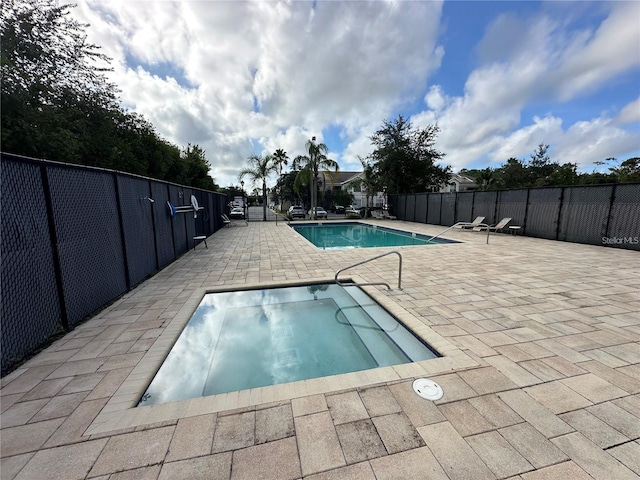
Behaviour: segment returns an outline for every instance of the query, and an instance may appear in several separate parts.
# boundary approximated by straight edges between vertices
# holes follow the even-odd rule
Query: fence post
[[[405,194],[404,197],[404,204],[403,215],[402,220],[406,221],[407,220],[407,216],[406,211],[407,213],[407,208],[408,198],[409,194]]]
[[[454,214],[453,223],[455,224],[457,221],[457,197],[458,191],[454,192]]]
[[[56,233],[51,194],[46,166],[43,162],[40,167],[41,178],[44,192],[48,225],[50,240],[51,244],[56,285],[60,310],[62,327],[65,331],[69,331],[69,324],[64,292],[62,277],[62,271],[58,247],[57,233]]]
[[[612,208],[615,200],[615,196],[617,188],[617,184],[613,184],[613,186],[609,204],[609,209],[607,217],[606,225],[605,230],[605,237],[609,237],[609,229],[611,217]]]
[[[118,174],[114,172],[113,175],[115,186],[116,203],[118,215],[118,221],[120,230],[121,244],[123,254],[124,268],[126,289],[128,292],[131,288],[129,269],[126,246],[125,234],[123,220],[123,215],[119,187]]]
[[[527,220],[529,203],[530,198],[530,194],[531,188],[527,188],[527,191],[525,205],[525,210],[522,229],[524,233],[526,231]]]
[[[427,192],[424,193],[426,205],[424,220],[424,224],[428,224],[429,204],[429,193]]]
[[[151,214],[153,237],[154,247],[156,263],[156,270],[159,270],[160,266],[158,247],[157,238],[156,224],[155,219],[155,200],[151,205]],[[152,199],[153,197],[153,193],[151,180],[149,180],[148,183],[149,198]]]
[[[173,261],[177,258],[175,241],[174,220],[174,215],[170,215],[171,234],[171,238],[173,250]],[[171,192],[169,184],[166,184],[167,194],[168,201],[171,202],[171,195],[170,197]]]
[[[475,197],[476,193],[475,189],[472,193],[472,207],[471,216],[471,220],[472,222],[475,217]]]
[[[560,228],[561,223],[562,207],[563,207],[564,197],[565,187],[561,187],[561,192],[559,202],[559,207],[557,219],[556,232],[555,238],[556,242],[559,238]]]

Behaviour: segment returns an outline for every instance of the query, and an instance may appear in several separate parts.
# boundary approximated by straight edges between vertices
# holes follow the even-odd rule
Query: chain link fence
[[[72,329],[86,318],[195,246],[194,236],[201,235],[209,236],[223,226],[220,217],[225,210],[226,196],[117,172],[2,154],[0,167],[1,237],[0,253],[1,257],[1,367],[4,374],[47,342],[54,335]],[[193,212],[171,214],[166,201],[179,205],[191,205],[191,195],[195,196],[203,210],[194,218]]]
[[[448,193],[408,194],[389,194],[388,199],[391,214],[402,220],[446,226],[450,226],[458,222],[469,222],[478,216],[485,216],[484,223],[493,225],[505,217],[512,218],[510,225],[522,227],[518,234],[541,238],[588,244],[609,246],[640,251],[640,184],[614,184],[561,187],[547,187],[509,190]]]

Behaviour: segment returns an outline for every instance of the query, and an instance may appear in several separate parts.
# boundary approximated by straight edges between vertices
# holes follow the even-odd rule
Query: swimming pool
[[[137,405],[150,405],[272,385],[430,359],[439,355],[394,318],[359,287],[326,283],[321,284],[206,294]]]
[[[291,225],[293,229],[317,247],[323,249],[341,249],[400,246],[427,245],[454,243],[461,243],[456,241],[442,238],[432,239],[428,236],[380,226],[354,222],[329,222],[327,223],[310,223]]]

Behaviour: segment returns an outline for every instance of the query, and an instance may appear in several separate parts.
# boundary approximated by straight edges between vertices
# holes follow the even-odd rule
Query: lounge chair
[[[499,222],[495,225],[491,226],[477,226],[473,228],[473,231],[482,231],[487,229],[490,231],[496,232],[501,231],[508,225],[511,220],[511,218],[509,217],[505,217]]]
[[[246,219],[233,220],[229,218],[226,214],[222,214],[223,223],[228,227],[229,226],[237,226],[239,222],[242,222],[244,226],[248,226],[248,223]]]
[[[455,226],[455,228],[458,228],[462,230],[471,229],[480,225],[484,221],[485,217],[483,216],[478,216],[471,222],[458,222]]]

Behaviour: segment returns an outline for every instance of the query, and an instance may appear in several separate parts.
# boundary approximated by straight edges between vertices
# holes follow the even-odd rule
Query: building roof
[[[449,180],[450,182],[454,181],[460,184],[469,185],[469,186],[473,185],[477,185],[476,184],[475,180],[470,177],[456,173],[452,173],[450,176]]]

